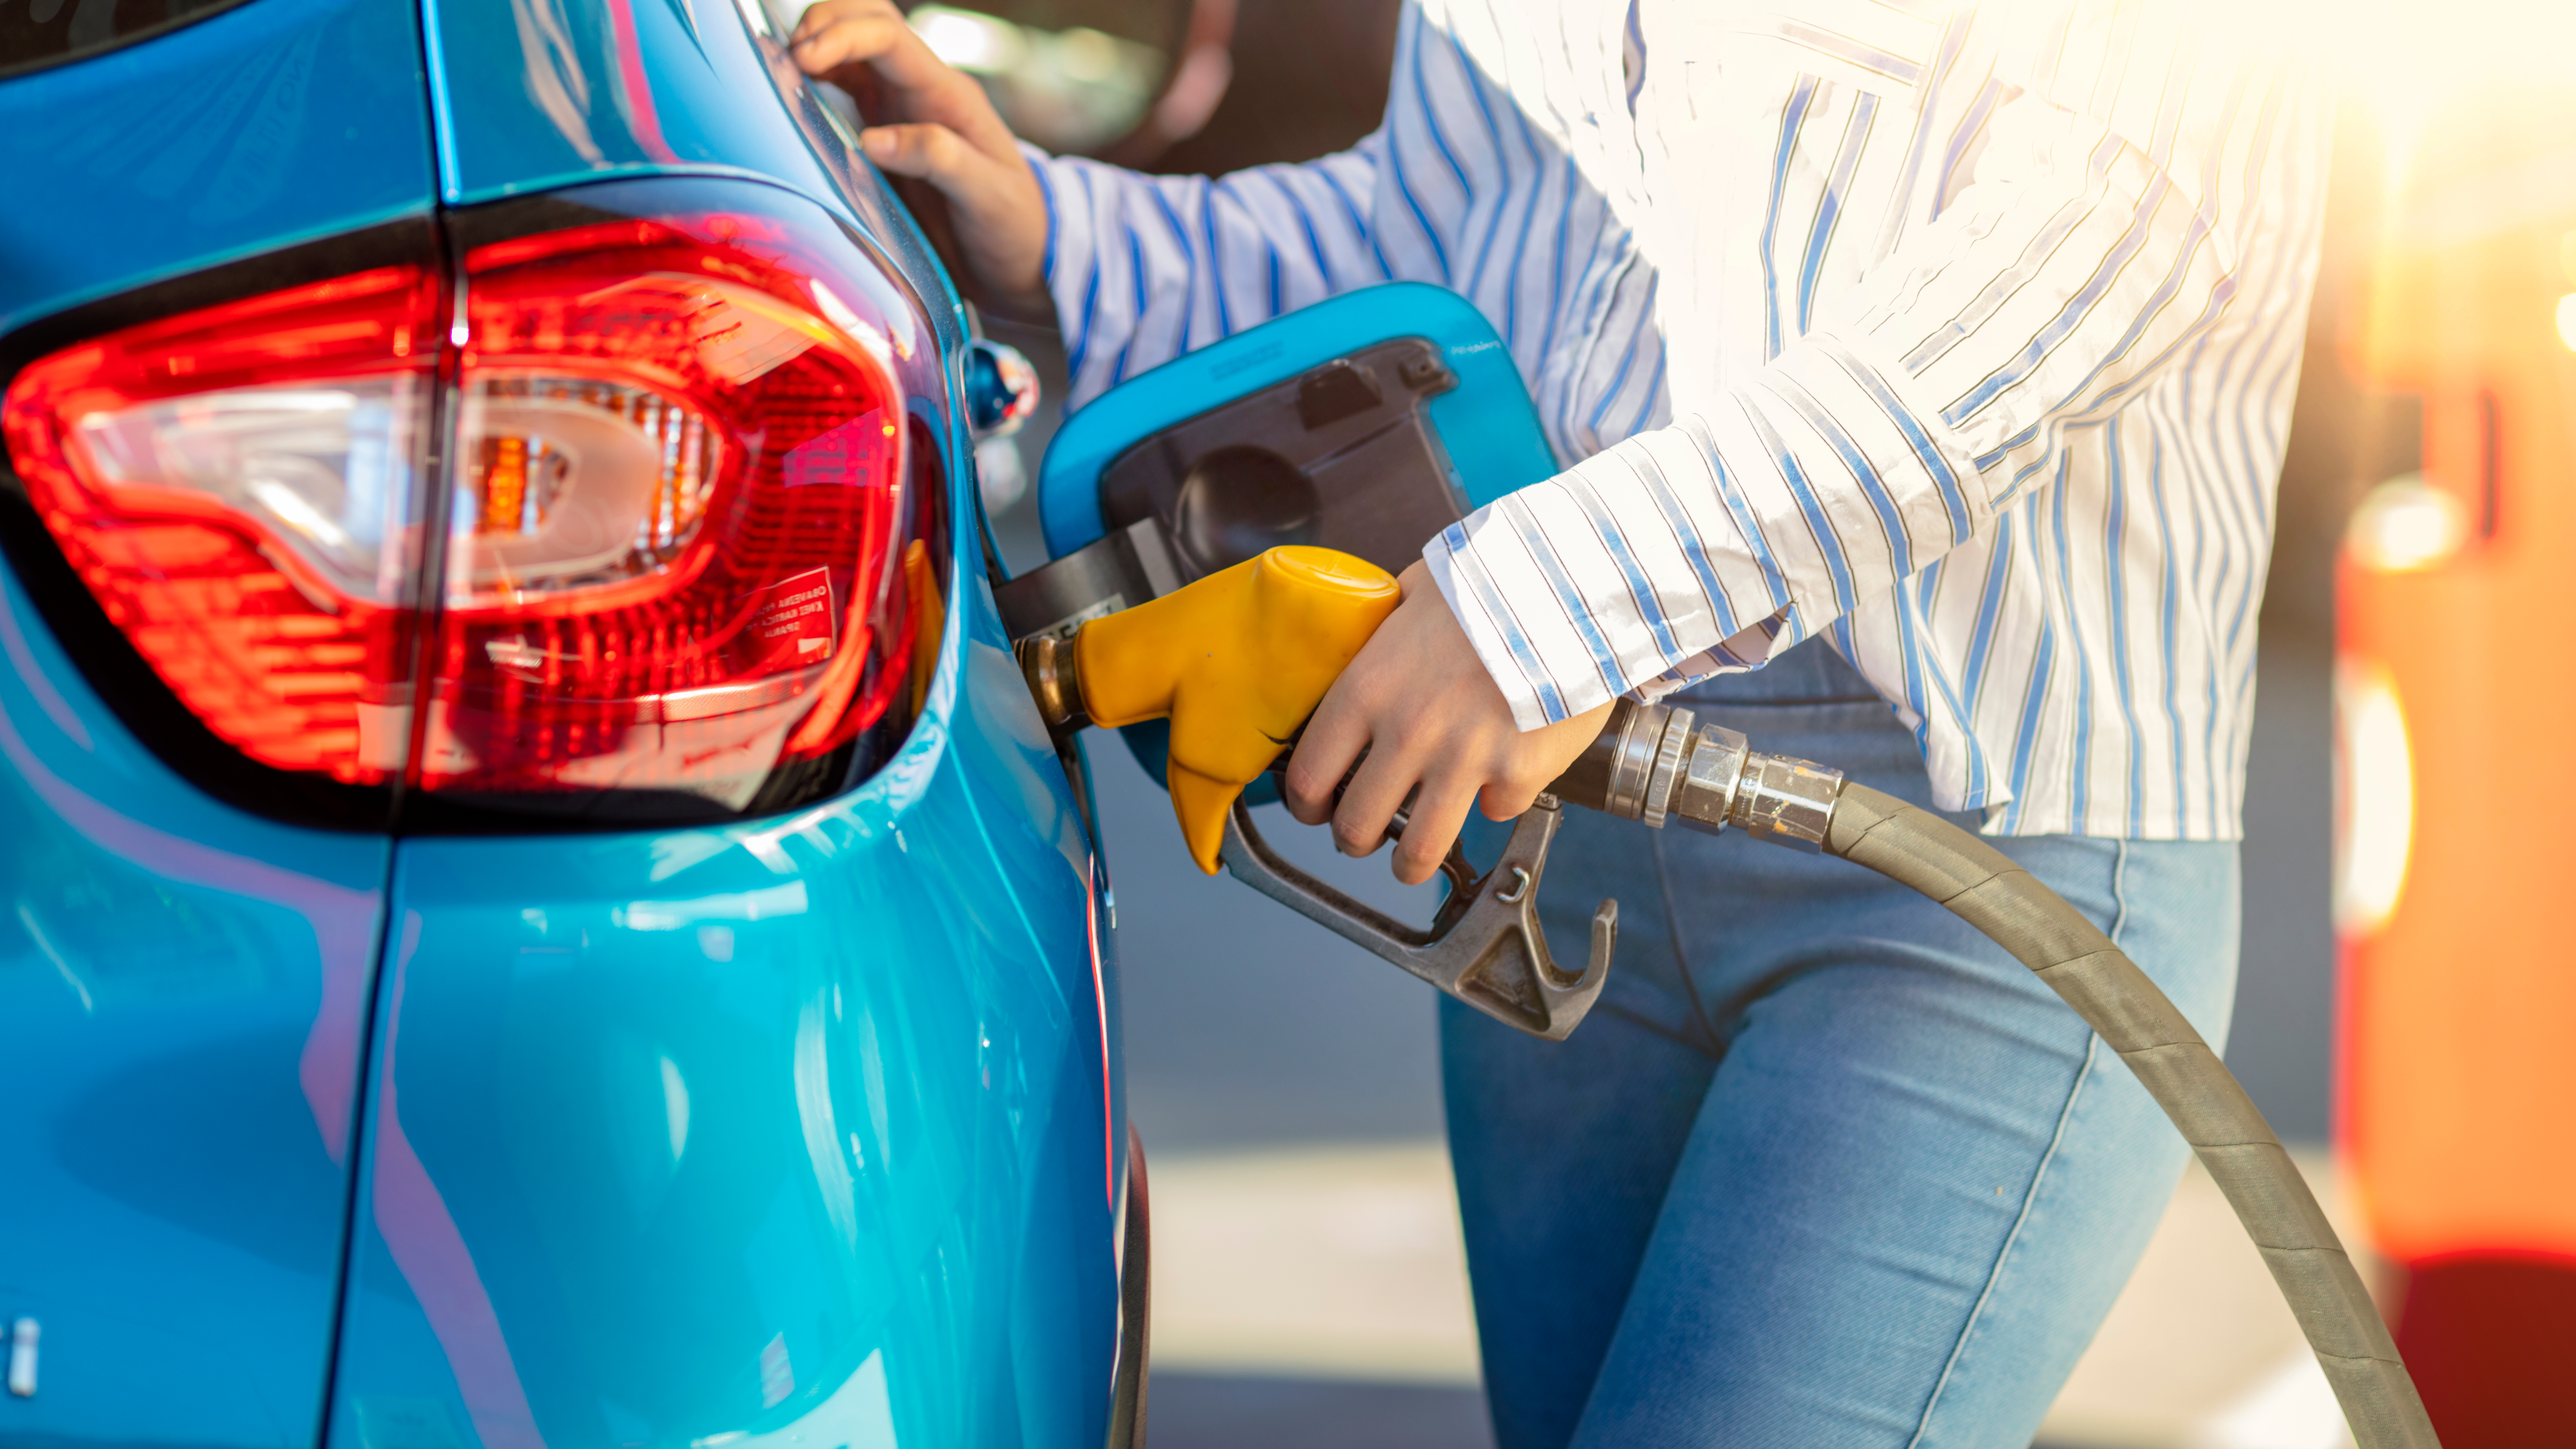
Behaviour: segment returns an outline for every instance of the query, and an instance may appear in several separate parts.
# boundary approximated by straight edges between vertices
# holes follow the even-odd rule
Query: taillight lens
[[[427,269],[390,269],[181,315],[48,356],[22,370],[5,403],[6,438],[40,516],[105,611],[162,679],[213,732],[264,764],[364,785],[394,778],[458,801],[585,813],[604,791],[740,811],[781,766],[831,755],[914,695],[916,621],[939,610],[900,563],[931,501],[909,499],[904,376],[936,376],[913,351],[927,341],[898,291],[846,242],[755,211],[624,219],[469,248],[453,317]],[[444,448],[428,447],[432,394],[444,390]]]
[[[111,620],[190,710],[216,735],[263,764],[368,784],[401,767],[407,723],[403,617],[435,316],[435,289],[421,269],[387,268],[162,320],[49,356],[25,369],[10,390],[0,424],[32,505]]]

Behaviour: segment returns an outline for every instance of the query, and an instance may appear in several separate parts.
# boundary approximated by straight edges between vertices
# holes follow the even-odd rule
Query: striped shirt
[[[1152,177],[1031,152],[1051,209],[1048,281],[1068,339],[1074,405],[1184,351],[1326,296],[1393,278],[1440,283],[1478,305],[1508,344],[1566,472],[1492,504],[1425,544],[1425,560],[1524,728],[1760,661],[1824,633],[1914,728],[1940,805],[1983,811],[1989,833],[2236,839],[2253,698],[2255,619],[2322,215],[2326,132],[2320,86],[2233,10],[2193,0],[1423,0],[1404,14],[1384,123],[1350,152],[1221,177]]]

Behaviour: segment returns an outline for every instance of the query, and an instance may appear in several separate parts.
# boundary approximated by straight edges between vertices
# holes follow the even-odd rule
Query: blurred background
[[[2338,119],[2325,254],[2278,504],[2246,812],[2244,965],[2228,1059],[2358,1247],[2452,1449],[2576,1444],[2576,1133],[2576,1070],[2551,1043],[2576,998],[2552,909],[2576,856],[2554,833],[2572,797],[2563,637],[2576,587],[2576,445],[2563,423],[2576,358],[2576,6],[2364,0],[2315,9],[2314,45],[2333,79]],[[1153,1161],[1155,1324],[1150,1418],[1155,1449],[1489,1445],[1440,1115],[1430,993],[1309,924],[1188,866],[1162,791],[1112,739],[1090,742],[1115,882],[1133,1108]],[[1042,146],[1166,172],[1216,173],[1345,148],[1377,124],[1397,24],[1397,0],[981,0],[910,12],[935,50],[982,80],[1017,130]],[[2347,1442],[2326,1385],[2226,1206],[2196,1167],[2180,1188],[2144,1264],[2041,1432],[2049,1446],[2316,1449]],[[1026,487],[1053,426],[1063,355],[1051,330],[995,322],[1048,376],[1050,407],[1019,437],[986,446],[986,500],[1014,571],[1045,561]],[[1380,905],[1427,914],[1375,861],[1348,863],[1281,817],[1272,835],[1306,866]]]

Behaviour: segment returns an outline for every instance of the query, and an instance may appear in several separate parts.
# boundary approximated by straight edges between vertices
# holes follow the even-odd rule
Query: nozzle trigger
[[[1541,1039],[1562,1040],[1580,1023],[1605,985],[1617,934],[1617,902],[1605,899],[1592,918],[1588,959],[1580,972],[1565,972],[1553,961],[1537,914],[1537,887],[1562,810],[1555,798],[1544,795],[1520,818],[1494,867],[1477,874],[1454,845],[1441,866],[1452,887],[1427,931],[1400,923],[1292,865],[1261,837],[1248,806],[1235,799],[1227,820],[1219,859],[1234,877],[1490,1017]]]

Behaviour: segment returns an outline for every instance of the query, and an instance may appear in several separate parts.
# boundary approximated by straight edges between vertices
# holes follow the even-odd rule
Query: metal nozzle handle
[[[1443,866],[1453,885],[1428,931],[1406,926],[1290,864],[1263,839],[1241,800],[1232,804],[1220,852],[1222,863],[1237,879],[1489,1016],[1544,1040],[1562,1040],[1582,1021],[1606,982],[1617,933],[1617,902],[1604,900],[1592,918],[1588,960],[1579,974],[1561,970],[1550,955],[1537,910],[1537,892],[1548,846],[1562,818],[1558,802],[1545,795],[1520,818],[1494,867],[1474,875],[1454,848]]]

